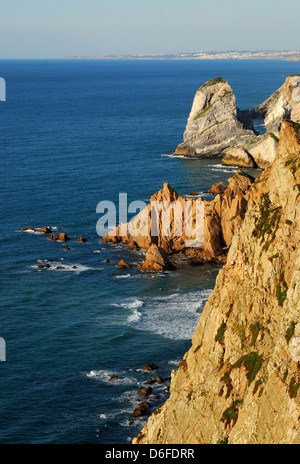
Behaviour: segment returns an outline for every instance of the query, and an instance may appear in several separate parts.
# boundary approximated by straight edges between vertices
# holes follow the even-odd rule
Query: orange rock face
[[[48,240],[57,241],[65,242],[71,239],[66,235],[66,233],[62,233],[58,234],[51,234],[48,238],[50,239]]]
[[[131,264],[127,262],[126,262],[123,260],[122,260],[116,265],[120,268],[130,268],[131,266]]]
[[[76,239],[77,242],[84,243],[88,240],[87,239],[83,237],[78,237],[80,238]]]
[[[223,194],[225,190],[226,190],[228,186],[224,182],[220,182],[215,184],[207,191],[207,193],[216,194]]]
[[[174,270],[175,266],[171,263],[165,251],[153,243],[146,254],[146,258],[144,263],[138,265],[137,268],[138,271],[155,272],[164,272]]]
[[[150,204],[134,218],[131,223],[119,225],[102,238],[104,243],[127,243],[131,249],[134,243],[137,247],[148,250],[153,244],[168,254],[183,252],[194,264],[215,260],[220,261],[231,243],[234,232],[241,225],[247,207],[250,188],[254,180],[241,171],[237,171],[229,180],[229,185],[222,183],[216,184],[212,190],[216,193],[220,193],[211,201],[204,201],[200,198],[196,199],[181,196],[166,182],[163,188],[152,196]],[[170,208],[169,215],[169,222],[167,229],[167,235],[162,220],[156,225],[156,235],[153,235],[153,224],[162,214],[158,206],[151,209],[151,204],[170,205],[176,203],[181,207],[181,211],[185,211],[185,207],[189,201],[190,209],[190,223],[197,226],[196,213],[200,203],[204,202],[204,240],[201,246],[193,247],[187,246],[187,241],[196,236],[197,227],[193,230],[194,236],[190,237],[185,230],[185,221],[182,221],[181,230],[175,220],[174,208]],[[162,270],[161,264],[155,262],[151,263],[146,259],[142,270]]]

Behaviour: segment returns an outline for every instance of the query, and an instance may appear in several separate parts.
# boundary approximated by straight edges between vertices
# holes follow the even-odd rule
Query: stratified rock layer
[[[272,133],[279,137],[281,125],[283,120],[292,120],[298,124],[300,121],[300,75],[288,76],[283,85],[270,97],[264,102],[252,110],[250,112],[250,117],[258,119],[263,119],[268,133]]]
[[[174,155],[183,155],[189,157],[208,157],[223,156],[222,162],[226,165],[236,165],[242,167],[258,167],[265,169],[273,163],[277,153],[279,132],[281,127],[282,121],[290,119],[297,123],[300,123],[300,75],[288,77],[285,82],[273,95],[260,105],[251,110],[240,111],[236,105],[236,99],[232,89],[227,81],[221,78],[215,78],[204,84],[197,92],[195,96],[184,134],[184,142],[177,147]],[[265,122],[266,134],[259,136],[254,130],[253,119],[261,119]]]
[[[184,142],[177,147],[174,155],[182,155],[196,157],[207,157],[218,156],[222,154],[226,148],[235,146],[245,143],[250,142],[255,136],[250,119],[246,119],[242,112],[239,112],[236,105],[236,99],[232,89],[227,81],[221,78],[215,78],[204,84],[196,93],[188,120],[184,136]]]
[[[300,261],[300,126],[286,120],[282,125],[278,155],[272,167],[265,170],[252,186],[248,207],[243,224],[236,230],[225,266],[219,273],[215,288],[206,305],[192,340],[192,346],[172,375],[170,399],[153,413],[134,443],[153,444],[227,443],[231,444],[300,443]]]

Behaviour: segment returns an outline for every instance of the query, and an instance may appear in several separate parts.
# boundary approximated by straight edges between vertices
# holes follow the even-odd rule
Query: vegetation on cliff
[[[206,305],[194,335],[191,348],[172,375],[170,398],[149,421],[133,443],[163,443],[167,444],[210,443],[254,444],[265,443],[300,443],[300,273],[300,138],[299,125],[289,121],[284,121],[281,128],[278,154],[273,164],[252,185],[243,222],[235,231],[226,263],[218,276],[215,288]]]

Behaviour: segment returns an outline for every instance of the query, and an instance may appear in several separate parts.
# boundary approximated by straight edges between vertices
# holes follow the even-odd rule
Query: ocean
[[[147,201],[167,181],[179,194],[186,195],[192,190],[203,192],[214,183],[228,179],[236,169],[222,166],[219,159],[197,160],[169,157],[181,141],[195,92],[208,79],[219,76],[228,79],[236,94],[239,109],[255,107],[283,84],[286,76],[300,72],[300,63],[276,61],[115,61],[69,60],[0,60],[0,75],[6,80],[7,102],[0,102],[1,210],[1,293],[0,336],[6,340],[6,362],[0,362],[0,443],[91,443],[114,444],[129,443],[142,427],[145,419],[130,417],[137,404],[137,391],[145,386],[144,382],[159,375],[166,381],[151,386],[159,398],[150,397],[151,411],[166,400],[168,379],[190,346],[192,336],[206,301],[214,285],[219,268],[215,265],[182,268],[168,274],[142,274],[135,271],[135,265],[143,259],[142,252],[130,251],[122,245],[103,244],[96,232],[96,205],[105,199],[118,205],[119,193],[128,193],[128,202],[135,200]],[[67,233],[72,239],[67,245],[49,241],[44,235],[20,232],[26,226],[36,227],[51,226]],[[131,269],[120,270],[115,266],[121,258],[132,263]],[[142,371],[143,365],[152,362],[160,368],[153,373]],[[88,238],[86,243],[75,242],[80,235]],[[40,269],[40,263],[49,263],[50,269]],[[265,127],[258,121],[256,128],[262,133]],[[118,379],[110,381],[111,375],[118,375]]]

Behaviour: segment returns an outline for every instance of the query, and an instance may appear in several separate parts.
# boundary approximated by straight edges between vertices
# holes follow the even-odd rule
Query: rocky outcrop
[[[223,194],[228,187],[228,185],[224,182],[219,182],[217,183],[212,185],[212,187],[204,193],[209,193],[217,195],[218,194]]]
[[[288,76],[285,82],[274,94],[261,104],[249,112],[250,118],[263,119],[268,133],[273,133],[275,136],[279,136],[281,125],[283,120],[292,120],[298,124],[300,121],[300,75]]]
[[[145,444],[215,444],[219,443],[240,444],[300,444],[300,419],[300,283],[300,125],[285,120],[282,124],[277,158],[271,167],[265,170],[252,186],[244,221],[235,232],[226,263],[218,276],[215,287],[206,305],[195,332],[190,349],[172,374],[170,398],[152,414],[147,424],[133,442]]]
[[[88,241],[87,240],[85,237],[80,237],[75,240],[80,243],[84,243]]]
[[[278,137],[282,121],[290,119],[297,123],[300,123],[300,75],[288,76],[282,87],[263,103],[252,110],[241,111],[237,109],[234,94],[228,82],[221,78],[212,79],[203,85],[196,93],[184,135],[184,142],[177,147],[174,155],[184,155],[190,157],[207,157],[222,156],[222,164],[227,165],[234,165],[242,167],[258,167],[264,169],[271,166],[276,156],[278,145]],[[252,119],[263,119],[266,127],[266,134],[259,136],[254,130]]]
[[[23,232],[34,232],[42,234],[50,234],[52,233],[52,229],[49,227],[45,226],[41,228],[24,227],[20,230]]]
[[[176,269],[174,265],[170,261],[166,253],[162,248],[158,248],[158,245],[152,244],[146,254],[146,258],[144,263],[138,265],[137,268],[138,271],[155,272],[163,272],[170,271]]]
[[[229,185],[223,183],[216,192],[223,192],[222,195],[217,194],[213,201],[203,201],[201,197],[196,199],[180,196],[167,182],[162,189],[152,196],[150,204],[125,226],[121,224],[107,234],[101,239],[105,242],[131,244],[133,240],[137,246],[143,249],[148,249],[153,245],[157,245],[151,250],[163,250],[166,254],[184,253],[194,265],[216,260],[222,262],[225,254],[231,242],[235,230],[241,225],[247,206],[250,187],[254,179],[238,170],[228,181]],[[203,206],[203,232],[203,243],[198,246],[190,246],[189,240],[197,238],[194,227],[199,219],[197,211],[201,202]],[[174,209],[169,206],[177,201],[181,212],[184,212],[184,219],[179,227],[174,215]],[[156,258],[147,254],[146,261],[139,270],[150,270]],[[170,213],[170,220],[166,231],[162,223],[168,222],[162,220],[159,203],[163,206],[164,213]],[[152,234],[152,221],[157,221],[157,217],[161,219],[156,227],[158,236]],[[191,235],[186,230],[186,223],[192,226]],[[133,227],[137,229],[133,235]],[[137,233],[143,229],[143,234]]]
[[[233,165],[241,167],[252,168],[256,166],[256,164],[252,156],[244,148],[238,147],[233,147],[227,150],[226,150],[225,154],[222,159],[222,164],[225,165]]]
[[[131,267],[131,264],[128,262],[123,261],[125,260],[120,260],[117,265],[117,267],[121,268],[126,269]]]
[[[66,242],[70,240],[70,237],[65,233],[61,233],[59,234],[53,234],[48,237],[49,240],[53,241]]]
[[[258,166],[262,169],[266,169],[267,167],[271,166],[275,159],[277,152],[279,139],[273,134],[265,134],[265,135],[258,137],[257,140],[252,141],[246,148],[246,149],[249,154],[253,159],[257,166]]]
[[[196,93],[188,120],[184,136],[184,142],[177,147],[174,155],[182,155],[194,157],[213,157],[222,155],[225,149],[249,142],[256,136],[251,121],[245,113],[238,111],[236,104],[236,99],[232,89],[227,81],[221,78],[215,78],[205,83]]]

